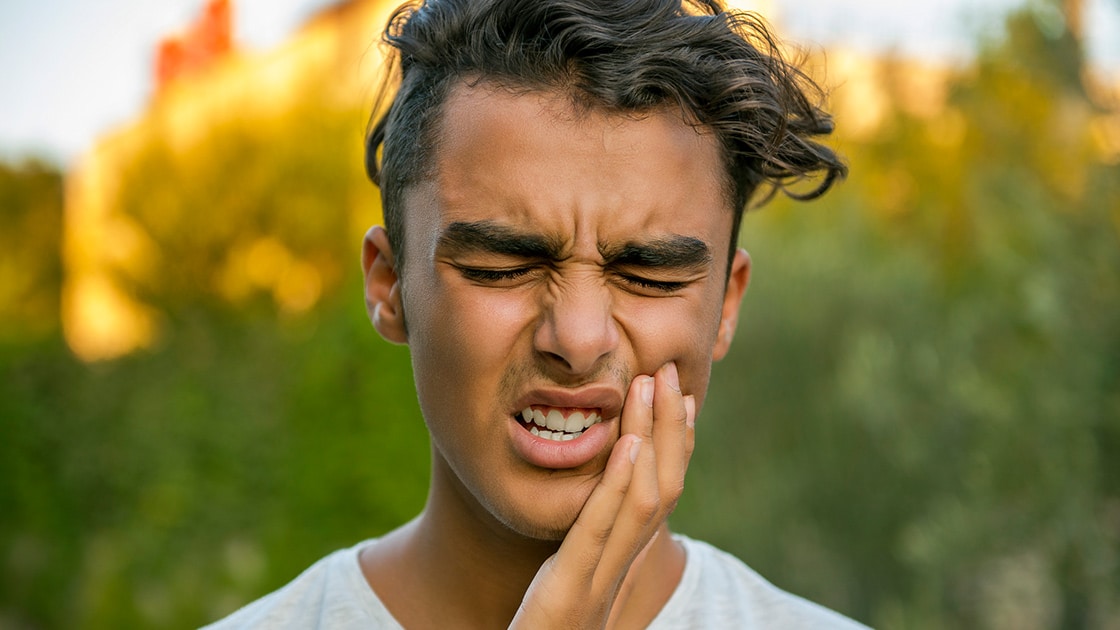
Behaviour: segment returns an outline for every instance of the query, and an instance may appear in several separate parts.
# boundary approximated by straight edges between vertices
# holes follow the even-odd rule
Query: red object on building
[[[232,0],[209,0],[199,18],[181,35],[164,38],[160,43],[157,52],[155,68],[157,93],[171,82],[182,76],[192,74],[206,69],[232,50]]]

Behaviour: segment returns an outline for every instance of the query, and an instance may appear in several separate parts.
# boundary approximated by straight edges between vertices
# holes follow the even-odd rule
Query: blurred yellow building
[[[371,100],[380,58],[377,36],[395,3],[382,0],[345,0],[314,15],[282,45],[262,53],[234,48],[207,56],[205,63],[176,64],[186,71],[169,70],[166,52],[174,38],[164,42],[156,65],[157,87],[146,110],[136,120],[103,136],[72,168],[67,180],[63,244],[65,275],[62,300],[62,320],[66,340],[77,356],[90,361],[114,358],[151,343],[157,334],[159,314],[133,297],[116,279],[141,274],[153,263],[153,247],[141,226],[117,209],[121,177],[136,160],[147,143],[156,137],[174,152],[188,152],[216,125],[236,117],[261,128],[276,124],[310,85],[322,91],[320,77],[331,76],[329,91],[316,97],[336,105],[361,107]],[[210,2],[200,21],[211,18],[219,2]],[[263,244],[255,250],[277,254],[276,245]],[[188,29],[187,36],[202,29],[197,24]]]

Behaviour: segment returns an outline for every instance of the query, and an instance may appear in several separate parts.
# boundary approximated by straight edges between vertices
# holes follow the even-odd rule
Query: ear
[[[367,232],[363,240],[362,255],[365,300],[368,314],[374,327],[385,340],[397,344],[408,343],[401,298],[400,285],[393,251],[386,232],[382,226],[373,226]]]
[[[749,283],[751,262],[749,255],[744,249],[739,249],[735,252],[731,265],[727,285],[722,306],[718,335],[713,351],[713,361],[719,361],[727,354],[734,336],[737,326],[740,304]]]

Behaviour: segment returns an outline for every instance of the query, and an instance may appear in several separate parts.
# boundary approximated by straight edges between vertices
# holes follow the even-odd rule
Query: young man
[[[752,17],[726,13],[715,2],[568,0],[432,0],[398,9],[385,34],[397,55],[400,85],[367,141],[367,164],[382,193],[386,227],[372,227],[362,244],[366,302],[373,325],[386,340],[409,345],[421,409],[431,435],[432,483],[426,507],[416,519],[383,537],[328,556],[284,588],[217,623],[218,628],[599,628],[859,627],[854,622],[774,588],[730,555],[668,531],[666,521],[682,491],[712,364],[728,351],[751,266],[746,252],[735,247],[740,217],[759,187],[778,189],[792,179],[821,174],[820,194],[845,170],[835,154],[811,138],[830,132],[831,123],[806,94],[812,83],[781,59],[764,27]]]

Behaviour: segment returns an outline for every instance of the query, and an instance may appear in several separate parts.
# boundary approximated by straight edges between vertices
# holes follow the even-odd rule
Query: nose
[[[618,348],[620,332],[613,317],[610,290],[599,282],[588,279],[576,286],[569,285],[561,289],[554,289],[547,298],[541,321],[534,337],[535,349],[555,366],[572,375],[589,374],[601,366],[602,360]]]

